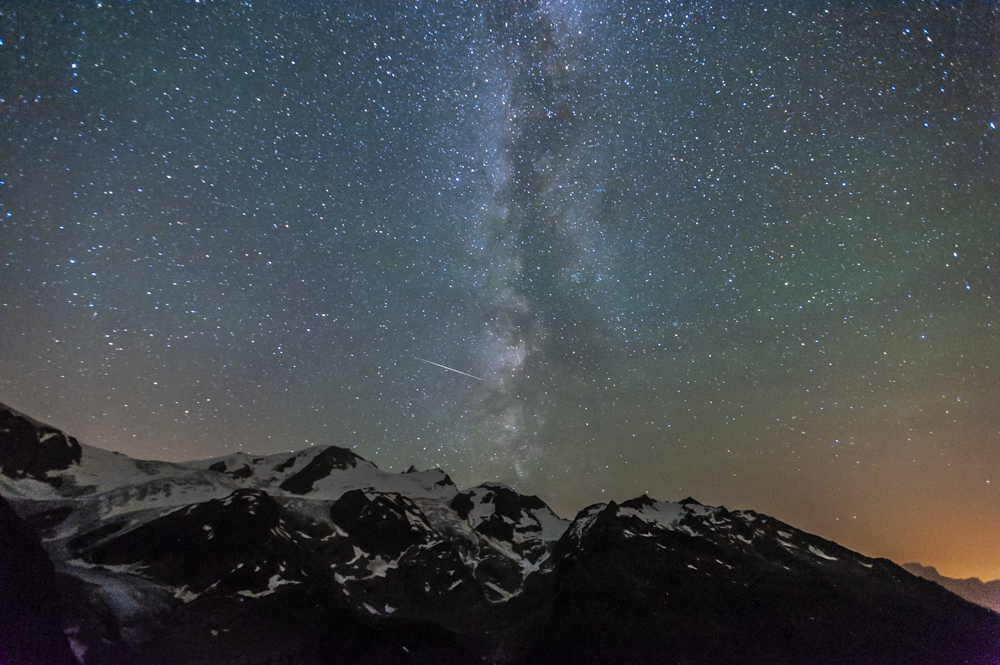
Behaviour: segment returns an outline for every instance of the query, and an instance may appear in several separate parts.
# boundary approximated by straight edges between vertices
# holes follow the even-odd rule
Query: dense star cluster
[[[142,458],[184,460],[245,451],[272,453],[325,444],[348,447],[387,470],[441,466],[463,487],[493,479],[541,497],[566,517],[590,503],[642,494],[760,510],[864,553],[933,565],[945,575],[997,577],[1000,545],[1000,346],[998,304],[998,28],[992,3],[870,3],[830,9],[816,3],[524,2],[498,3],[11,3],[0,9],[0,400],[99,446]]]

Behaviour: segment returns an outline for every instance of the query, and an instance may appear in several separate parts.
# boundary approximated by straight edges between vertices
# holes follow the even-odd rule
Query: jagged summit
[[[10,505],[19,517],[7,522],[20,549],[40,561],[17,570],[56,570],[47,583],[69,647],[87,665],[166,662],[319,663],[475,662],[504,663],[648,662],[735,663],[989,663],[1000,651],[1000,618],[883,559],[871,559],[759,513],[706,506],[690,498],[674,504],[647,496],[585,507],[572,522],[556,515],[541,499],[492,482],[459,491],[442,469],[388,473],[346,449],[330,446],[274,455],[236,454],[180,464],[138,460],[81,444],[66,434],[0,405],[0,510]],[[33,609],[23,634],[52,636],[52,617]],[[20,606],[4,592],[0,585],[0,608]],[[0,634],[15,624],[0,612]]]

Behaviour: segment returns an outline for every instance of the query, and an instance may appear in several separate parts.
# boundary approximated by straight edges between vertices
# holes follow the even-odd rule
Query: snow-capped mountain
[[[350,451],[332,446],[268,456],[243,454],[179,464],[136,460],[79,443],[73,437],[0,405],[0,541],[5,574],[0,576],[0,663],[266,663],[539,662],[1000,663],[1000,617],[913,576],[887,560],[871,559],[757,513],[705,506],[695,501],[659,502],[646,497],[585,508],[572,522],[555,515],[541,500],[492,482],[460,491],[442,470],[387,473]],[[65,645],[50,644],[61,631]]]

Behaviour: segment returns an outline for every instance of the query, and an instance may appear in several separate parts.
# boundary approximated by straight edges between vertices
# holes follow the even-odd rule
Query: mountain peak
[[[55,428],[35,420],[5,405],[0,404],[0,473],[12,479],[28,477],[58,487],[61,481],[49,476],[49,472],[69,469],[72,464],[79,464],[81,457],[81,446],[77,440]]]
[[[332,446],[328,446],[316,455],[312,459],[302,470],[281,483],[280,488],[294,494],[305,494],[311,491],[315,482],[330,475],[331,471],[356,468],[359,462],[367,462],[359,456],[347,449]]]

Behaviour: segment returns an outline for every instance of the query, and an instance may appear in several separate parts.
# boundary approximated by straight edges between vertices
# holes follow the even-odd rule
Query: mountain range
[[[462,663],[1000,663],[1000,616],[884,559],[869,558],[760,513],[707,506],[689,498],[676,503],[642,497],[586,507],[572,521],[559,517],[540,499],[492,482],[460,490],[442,469],[388,473],[346,449],[330,446],[272,455],[239,454],[185,463],[146,461],[82,444],[68,434],[0,404],[0,664],[196,664]]]
[[[924,566],[918,563],[906,563],[901,566],[916,576],[935,582],[963,598],[972,602],[1000,613],[1000,579],[984,582],[977,578],[969,578],[959,579],[943,576],[932,566]]]

